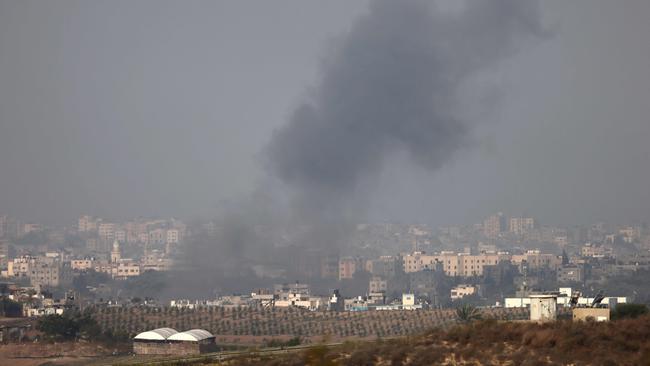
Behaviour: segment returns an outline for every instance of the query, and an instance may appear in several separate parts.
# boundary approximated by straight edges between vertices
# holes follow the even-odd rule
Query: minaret
[[[118,240],[115,240],[113,243],[113,247],[111,253],[111,262],[114,263],[120,261],[121,257],[120,249],[120,245]]]

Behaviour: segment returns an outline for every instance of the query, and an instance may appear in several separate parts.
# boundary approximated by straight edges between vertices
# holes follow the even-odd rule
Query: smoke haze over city
[[[0,208],[19,217],[60,224],[71,223],[81,212],[113,217],[154,216],[213,217],[227,201],[236,200],[266,184],[269,171],[289,185],[300,205],[321,204],[363,207],[370,221],[425,222],[435,224],[478,221],[493,210],[535,214],[544,222],[650,220],[650,194],[647,189],[650,127],[646,37],[648,2],[640,0],[619,1],[547,1],[539,3],[501,1],[487,6],[481,1],[420,3],[423,13],[390,3],[358,1],[202,2],[158,2],[2,1],[0,9]],[[357,44],[381,49],[383,35],[400,41],[395,54],[426,51],[395,74],[412,81],[430,66],[431,73],[421,78],[418,90],[405,89],[383,74],[371,93],[352,111],[356,86],[370,81],[388,65],[378,62],[362,73],[353,72],[368,61]],[[356,116],[375,120],[372,125],[362,125],[344,141],[337,137]],[[337,160],[336,166],[313,166],[316,151]],[[323,186],[330,196],[314,197],[313,182]],[[399,110],[377,102],[404,98]],[[337,126],[322,135],[319,125],[331,120]],[[383,124],[381,120],[391,121],[404,113],[403,124]],[[296,174],[296,167],[305,164],[316,170]],[[423,100],[432,95],[437,108],[429,109]],[[294,194],[313,197],[314,202],[306,202]],[[389,86],[395,86],[400,95],[392,96]]]

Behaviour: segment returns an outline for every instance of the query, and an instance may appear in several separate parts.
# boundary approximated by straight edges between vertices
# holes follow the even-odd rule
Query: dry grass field
[[[419,336],[372,342],[349,342],[337,347],[313,347],[299,354],[267,356],[244,356],[228,362],[230,366],[268,365],[273,366],[331,365],[352,366],[376,366],[467,365],[488,365],[529,366],[546,365],[604,366],[626,365],[643,366],[650,365],[650,315],[635,319],[627,319],[604,323],[560,321],[552,323],[540,324],[524,322],[499,322],[492,320],[483,320],[464,325],[458,325],[445,330],[433,329]]]
[[[112,347],[97,343],[75,342],[47,343],[40,343],[27,342],[18,344],[4,344],[0,345],[0,365],[23,366],[50,365],[87,364],[96,359],[106,357],[114,353],[120,353],[128,351],[124,345]]]

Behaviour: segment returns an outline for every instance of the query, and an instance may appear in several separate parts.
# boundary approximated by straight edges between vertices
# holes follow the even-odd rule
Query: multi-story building
[[[381,276],[385,278],[390,278],[394,277],[399,270],[402,265],[401,261],[398,257],[390,256],[382,256],[377,259],[370,259],[366,261],[365,266],[366,271],[373,275],[377,276]]]
[[[161,228],[157,228],[157,229],[150,230],[148,234],[148,244],[156,244],[161,245],[165,243],[166,239],[166,230],[165,230]]]
[[[530,269],[538,269],[543,268],[556,269],[561,263],[561,258],[553,254],[543,254],[538,250],[530,250],[523,254],[511,255],[507,253],[483,253],[475,255],[464,253],[445,252],[430,255],[420,252],[409,254],[403,256],[404,271],[408,273],[426,270],[436,270],[441,267],[445,274],[452,277],[461,277],[482,276],[486,266],[493,266],[506,261],[510,261],[520,267],[525,264]]]
[[[83,215],[85,216],[81,216],[78,220],[78,232],[96,232],[98,228],[98,223],[100,220],[88,215]]]
[[[53,287],[69,285],[72,280],[70,263],[66,263],[62,262],[59,256],[42,256],[38,257],[28,256],[22,256],[8,261],[7,276],[12,277],[29,278],[32,286],[39,288],[46,287]]]
[[[112,273],[113,278],[120,279],[125,279],[129,277],[139,276],[141,271],[140,264],[134,261],[121,261],[117,263],[117,265],[112,268]]]
[[[8,277],[29,277],[30,273],[30,263],[34,262],[35,258],[31,256],[25,255],[27,256],[22,256],[8,261],[8,265],[7,274]]]
[[[5,231],[7,219],[7,216],[5,215],[0,215],[0,238],[4,238],[5,236]]]
[[[4,240],[0,239],[0,268],[7,268],[8,264],[8,261],[15,256],[15,249],[11,243],[7,240]]]
[[[364,260],[360,258],[356,257],[355,258],[351,257],[346,257],[339,260],[339,280],[346,279],[352,279],[354,275],[357,271],[362,271],[364,268]]]
[[[561,258],[553,254],[544,254],[537,250],[529,250],[523,254],[512,255],[511,258],[512,263],[517,265],[521,268],[525,265],[529,269],[539,269],[546,268],[550,269],[555,270],[560,266],[562,262]]]
[[[127,242],[127,234],[126,230],[120,228],[120,229],[115,230],[114,236],[117,241],[121,243],[123,243]]]
[[[492,215],[485,219],[483,223],[483,232],[485,236],[490,239],[496,239],[506,228],[505,216],[501,212],[496,214]]]
[[[334,279],[338,278],[339,274],[339,259],[338,255],[330,254],[324,255],[321,259],[321,278],[328,279]]]
[[[0,226],[1,226],[0,230],[2,231],[3,237],[8,238],[16,238],[20,236],[22,230],[21,228],[21,224],[18,220],[6,215],[1,217],[0,218]]]
[[[98,225],[98,235],[100,239],[106,242],[114,241],[115,237],[115,229],[116,225],[113,223],[103,222]]]
[[[458,276],[468,277],[473,276],[482,276],[484,273],[484,268],[487,266],[493,266],[499,264],[500,262],[509,260],[510,256],[506,254],[492,253],[483,253],[476,255],[470,255],[462,254],[457,257],[460,263],[460,273],[455,274]],[[448,271],[451,273],[455,272],[448,266]]]
[[[585,257],[602,258],[611,255],[612,253],[611,247],[606,247],[602,245],[595,245],[591,243],[587,243],[581,247],[581,253],[584,258]]]
[[[432,263],[434,259],[433,256],[429,256],[422,252],[414,252],[411,254],[406,254],[402,256],[404,270],[406,273],[417,272],[423,270],[426,266],[425,262],[428,263]]]
[[[83,259],[73,259],[70,261],[71,269],[74,271],[84,271],[89,270],[94,268],[95,264],[95,260],[92,258],[85,258]]]
[[[166,243],[169,244],[178,244],[180,240],[181,236],[180,234],[180,230],[176,229],[168,229],[166,232]]]
[[[584,281],[585,277],[585,270],[584,265],[571,264],[567,265],[561,266],[557,269],[557,281],[560,283],[580,283]]]
[[[445,274],[452,277],[460,277],[481,276],[485,266],[496,265],[502,261],[506,261],[510,259],[509,254],[497,253],[485,253],[474,255],[463,253],[443,252],[439,254],[427,255],[419,252],[403,256],[405,272],[416,272],[424,270],[435,270],[441,267]]]
[[[140,264],[132,260],[128,259],[124,259],[116,263],[105,261],[94,261],[94,270],[97,272],[105,273],[109,275],[115,279],[125,279],[129,277],[133,277],[141,275],[141,268]]]
[[[26,235],[32,232],[39,232],[43,231],[43,227],[41,224],[35,223],[27,223],[22,226],[21,235]]]
[[[628,243],[639,241],[639,240],[641,236],[641,231],[640,227],[626,226],[627,227],[620,228],[618,234],[622,236],[624,241]]]
[[[144,244],[149,244],[149,233],[147,232],[143,232],[145,233],[138,233],[137,236],[137,241]]]
[[[388,283],[387,280],[377,276],[375,276],[370,279],[369,284],[369,292],[372,293],[386,292],[388,287]]]
[[[144,256],[141,260],[141,272],[145,272],[148,270],[165,271],[170,269],[173,263],[171,259],[164,256],[160,251],[156,250],[151,251],[147,250]]]
[[[528,217],[512,217],[509,221],[509,231],[516,235],[524,235],[535,229],[535,222],[534,218]]]
[[[86,248],[90,251],[95,252],[102,252],[103,250],[103,246],[101,245],[105,242],[103,240],[100,244],[100,242],[98,238],[94,237],[90,237],[85,239]]]
[[[57,260],[49,261],[43,261],[39,260],[30,264],[30,274],[29,274],[31,285],[37,288],[51,287],[66,286],[72,283],[72,277],[70,265]]]

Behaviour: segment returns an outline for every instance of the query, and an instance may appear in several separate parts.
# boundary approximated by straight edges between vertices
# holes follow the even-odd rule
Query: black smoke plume
[[[371,2],[368,12],[357,20],[348,32],[339,39],[323,61],[319,80],[313,90],[295,110],[286,124],[275,132],[263,153],[271,181],[280,181],[280,192],[288,192],[290,204],[261,209],[254,203],[240,215],[227,214],[220,232],[215,239],[197,238],[188,245],[181,268],[192,269],[188,276],[176,275],[182,289],[208,286],[225,290],[234,284],[244,285],[232,278],[242,277],[248,286],[259,281],[250,273],[254,263],[271,257],[289,247],[274,245],[282,240],[260,238],[253,225],[281,217],[300,231],[308,226],[307,234],[288,240],[292,244],[321,249],[324,255],[334,255],[345,241],[352,225],[362,218],[373,182],[379,175],[386,160],[395,154],[406,152],[412,160],[427,169],[436,170],[449,161],[457,150],[471,144],[471,128],[482,121],[467,121],[460,117],[461,88],[470,84],[476,75],[493,67],[523,44],[543,34],[536,0],[469,0],[457,11],[440,11],[436,2],[415,0],[377,0]],[[300,255],[289,249],[284,261],[291,262],[291,254]],[[254,216],[263,211],[269,214],[260,220]],[[319,263],[311,265],[317,272]],[[283,263],[289,268],[295,263]]]
[[[296,218],[323,224],[351,218],[363,211],[364,199],[368,197],[368,183],[377,177],[387,156],[405,150],[413,160],[428,169],[435,170],[448,161],[453,154],[467,143],[472,124],[458,117],[459,88],[477,73],[490,67],[514,51],[519,44],[542,33],[536,1],[514,0],[468,0],[461,10],[452,13],[438,11],[432,1],[408,0],[404,1],[378,0],[370,3],[369,12],[358,20],[329,57],[323,63],[320,81],[312,93],[294,112],[287,124],[275,132],[266,151],[270,171],[289,187]]]

